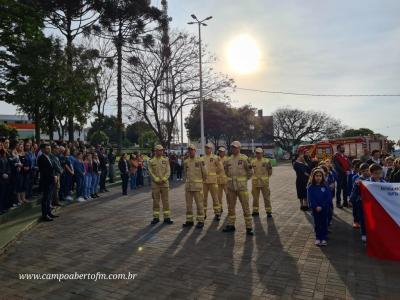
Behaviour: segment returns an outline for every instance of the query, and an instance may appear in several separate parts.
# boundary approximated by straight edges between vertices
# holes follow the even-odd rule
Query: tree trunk
[[[54,140],[54,124],[55,120],[54,113],[54,109],[52,101],[51,102],[49,106],[49,111],[48,126],[49,140],[52,141]]]
[[[122,27],[121,24],[119,27],[119,31],[117,40],[116,44],[117,56],[117,128],[117,133],[118,153],[121,153],[122,149],[122,38],[123,40],[122,31]]]
[[[72,54],[73,39],[71,31],[72,22],[70,17],[68,15],[67,18],[67,33],[66,37],[67,41],[66,47],[67,61],[67,75],[71,79],[72,79],[73,63],[73,52]],[[70,142],[74,142],[74,115],[73,92],[73,86],[69,86],[68,107],[68,117],[67,115],[68,123],[68,138]]]
[[[59,125],[59,123],[56,127],[57,132],[58,134],[58,138],[59,140],[63,140],[63,138],[61,134],[61,129]]]
[[[39,107],[35,107],[34,117],[35,123],[35,139],[37,144],[39,145],[40,143],[40,138],[41,140],[40,133],[40,122]]]

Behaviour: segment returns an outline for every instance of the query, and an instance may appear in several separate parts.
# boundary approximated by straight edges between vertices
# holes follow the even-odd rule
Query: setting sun
[[[256,42],[253,38],[247,35],[242,35],[237,37],[232,40],[228,47],[228,59],[230,67],[236,72],[242,74],[248,74],[254,72],[258,69],[260,62],[260,58],[261,54]]]

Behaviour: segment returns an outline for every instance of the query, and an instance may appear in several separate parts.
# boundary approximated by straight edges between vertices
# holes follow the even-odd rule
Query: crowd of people
[[[35,194],[43,194],[42,202],[46,202],[42,211],[43,220],[51,221],[54,217],[49,208],[61,205],[62,201],[70,201],[75,200],[82,202],[97,198],[102,193],[108,192],[106,182],[111,183],[115,182],[116,155],[111,147],[107,149],[100,146],[90,146],[80,141],[70,142],[35,143],[29,139],[11,141],[6,138],[0,138],[0,214],[4,213],[11,209],[33,200]],[[131,189],[139,188],[144,185],[145,163],[145,156],[137,152],[130,155],[132,166],[129,170]]]
[[[42,213],[42,220],[49,221],[54,219],[55,215],[51,213],[51,208],[61,206],[64,201],[68,202],[75,200],[79,202],[84,202],[101,196],[99,194],[108,192],[106,182],[113,183],[117,180],[116,175],[116,169],[119,168],[123,187],[123,194],[126,196],[129,184],[130,190],[135,190],[152,183],[148,169],[148,164],[150,157],[139,152],[124,154],[118,160],[113,149],[99,146],[91,146],[80,141],[70,142],[64,142],[36,143],[30,139],[20,140],[10,140],[6,138],[0,138],[0,214],[34,200],[37,196],[42,195],[43,208]],[[184,157],[171,152],[168,157],[171,170],[170,179],[183,180],[182,174]]]
[[[319,161],[315,158],[311,158],[307,151],[297,154],[293,163],[293,167],[296,173],[296,185],[297,195],[300,202],[300,209],[305,211],[310,210],[313,216],[316,239],[315,244],[318,246],[326,246],[328,237],[329,227],[332,221],[334,206],[334,198],[336,198],[336,209],[351,208],[353,216],[353,228],[360,231],[362,242],[367,240],[360,187],[360,183],[365,180],[376,182],[400,182],[400,158],[396,159],[381,151],[375,150],[369,153],[367,149],[359,159],[352,159],[345,155],[345,147],[342,145],[337,145],[337,151],[331,160],[330,159]]]

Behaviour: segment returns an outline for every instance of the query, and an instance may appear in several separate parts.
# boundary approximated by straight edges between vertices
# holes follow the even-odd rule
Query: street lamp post
[[[199,56],[200,88],[200,104],[201,134],[201,153],[204,153],[205,142],[204,125],[204,117],[203,96],[203,89],[202,68],[202,51],[201,30],[201,26],[206,26],[208,25],[204,22],[212,19],[212,16],[206,18],[200,21],[193,13],[191,17],[196,21],[188,22],[189,25],[197,24],[198,25],[199,45]]]
[[[252,153],[254,154],[255,151],[254,146],[254,134],[255,126],[252,124],[251,124],[249,129],[252,131]]]

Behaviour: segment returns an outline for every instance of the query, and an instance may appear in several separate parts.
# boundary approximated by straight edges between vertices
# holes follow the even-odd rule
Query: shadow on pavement
[[[280,297],[285,296],[287,297],[291,295],[295,287],[300,281],[299,272],[295,260],[285,250],[283,246],[278,232],[273,219],[267,219],[267,232],[259,217],[254,219],[255,229],[255,234],[257,254],[255,261],[255,268],[259,276],[261,285],[258,289],[262,289],[262,297],[266,294]]]

